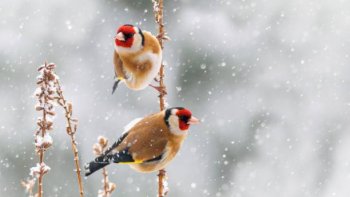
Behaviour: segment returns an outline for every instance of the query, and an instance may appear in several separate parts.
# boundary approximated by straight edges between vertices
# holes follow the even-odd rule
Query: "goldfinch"
[[[132,169],[141,172],[152,172],[162,169],[175,157],[187,135],[190,125],[199,123],[199,120],[192,115],[190,110],[180,107],[173,107],[148,116],[144,118],[136,119],[127,125],[123,134],[112,146],[107,149],[105,153],[85,165],[85,175],[88,176],[98,170],[112,163],[125,164],[129,164]]]
[[[141,90],[147,87],[156,76],[159,70],[161,65],[162,55],[162,50],[157,38],[147,31],[143,31],[139,28],[132,25],[127,24],[118,28],[117,33],[115,37],[114,44],[115,48],[114,53],[114,67],[116,79],[116,82],[114,83],[112,92],[113,94],[118,85],[119,81],[124,81],[127,87],[133,90]]]

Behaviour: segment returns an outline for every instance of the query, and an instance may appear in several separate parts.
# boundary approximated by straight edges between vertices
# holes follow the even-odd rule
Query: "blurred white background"
[[[193,127],[180,153],[167,169],[169,178],[170,196],[203,196],[242,197],[251,196],[282,197],[308,196],[313,197],[346,196],[350,195],[350,160],[349,156],[350,142],[350,78],[350,35],[350,2],[343,0],[297,0],[293,1],[265,0],[210,0],[202,1],[177,0],[165,2],[165,13],[166,29],[172,41],[165,43],[166,79],[169,106],[186,106],[205,122]],[[135,118],[158,111],[158,100],[156,92],[151,88],[133,93],[123,85],[112,96],[113,72],[112,58],[113,50],[113,38],[117,27],[125,23],[134,24],[153,33],[157,31],[153,16],[151,1],[103,0],[86,1],[1,0],[0,8],[0,196],[27,196],[19,182],[27,177],[30,169],[38,160],[34,153],[33,136],[37,114],[34,109],[35,99],[33,95],[37,73],[36,68],[46,60],[57,64],[57,73],[61,79],[66,97],[73,102],[74,114],[79,120],[77,137],[82,164],[93,159],[92,146],[99,135],[105,135],[111,140],[116,140],[127,123]],[[44,192],[46,196],[72,197],[78,195],[72,155],[69,139],[65,132],[65,124],[61,111],[57,108],[58,115],[55,120],[54,145],[46,154],[45,162],[53,169],[44,178]],[[113,196],[156,196],[156,174],[138,174],[125,165],[108,166],[111,181],[118,184]],[[101,186],[102,174],[98,173],[84,180],[87,196],[97,196],[97,191]]]

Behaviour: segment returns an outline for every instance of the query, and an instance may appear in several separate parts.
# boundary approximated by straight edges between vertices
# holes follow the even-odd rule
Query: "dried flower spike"
[[[49,64],[46,63],[38,68],[39,74],[37,78],[37,87],[34,94],[38,100],[35,106],[36,111],[42,114],[37,120],[37,124],[38,128],[35,132],[35,139],[34,141],[36,149],[36,152],[39,156],[39,163],[34,167],[30,168],[30,176],[33,177],[26,182],[22,182],[22,184],[26,189],[29,193],[30,196],[32,196],[32,191],[36,180],[38,180],[38,188],[37,193],[34,195],[40,197],[43,195],[43,176],[51,169],[44,162],[44,153],[53,143],[52,137],[47,133],[52,130],[53,126],[53,119],[55,114],[54,109],[54,97],[56,93],[56,87],[54,81],[57,78],[54,72],[55,65],[51,63]]]
[[[53,128],[53,119],[56,113],[54,107],[57,103],[65,108],[68,127],[67,128],[67,133],[71,136],[72,147],[74,155],[74,160],[76,165],[80,196],[83,197],[83,190],[80,172],[79,160],[74,133],[77,131],[77,119],[71,120],[73,106],[71,103],[67,103],[63,96],[63,92],[58,81],[59,77],[54,72],[54,68],[57,66],[53,63],[47,63],[43,64],[38,69],[39,74],[36,79],[38,79],[36,83],[38,86],[33,94],[37,98],[37,102],[35,106],[35,110],[42,114],[37,119],[37,128],[35,132],[35,137],[34,141],[36,152],[39,156],[39,163],[30,169],[30,174],[31,178],[26,181],[22,181],[22,184],[30,196],[41,197],[43,196],[43,176],[51,169],[44,162],[44,152],[53,144],[53,140],[49,133]],[[37,193],[33,196],[33,190],[36,180],[38,180],[38,186]]]
[[[99,136],[98,138],[98,142],[101,146],[103,150],[106,146],[107,146],[108,142],[107,138],[106,138],[103,136]]]
[[[111,182],[109,182],[108,175],[106,168],[103,168],[102,173],[103,177],[102,181],[103,185],[103,189],[98,190],[98,197],[110,197],[111,193],[116,189],[116,184]],[[93,145],[93,151],[96,156],[99,156],[103,154],[106,150],[106,148],[108,144],[108,140],[107,138],[103,136],[99,136],[97,140],[98,142]]]

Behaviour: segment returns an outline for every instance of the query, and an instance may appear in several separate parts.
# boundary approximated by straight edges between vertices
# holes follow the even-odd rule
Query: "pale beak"
[[[118,40],[123,41],[125,41],[125,38],[123,33],[121,32],[119,32],[116,36],[115,38]]]
[[[190,120],[186,123],[191,125],[193,124],[197,124],[200,123],[200,120],[193,116],[191,116]]]

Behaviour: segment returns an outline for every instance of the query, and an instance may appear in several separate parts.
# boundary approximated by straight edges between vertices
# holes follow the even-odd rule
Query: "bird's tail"
[[[96,171],[110,164],[110,157],[107,156],[109,155],[104,155],[97,157],[95,160],[88,163],[84,166],[85,170],[85,176],[89,176],[90,175]]]
[[[112,89],[112,93],[113,95],[116,89],[117,89],[118,85],[121,81],[119,78],[117,79],[116,79],[113,85]]]

